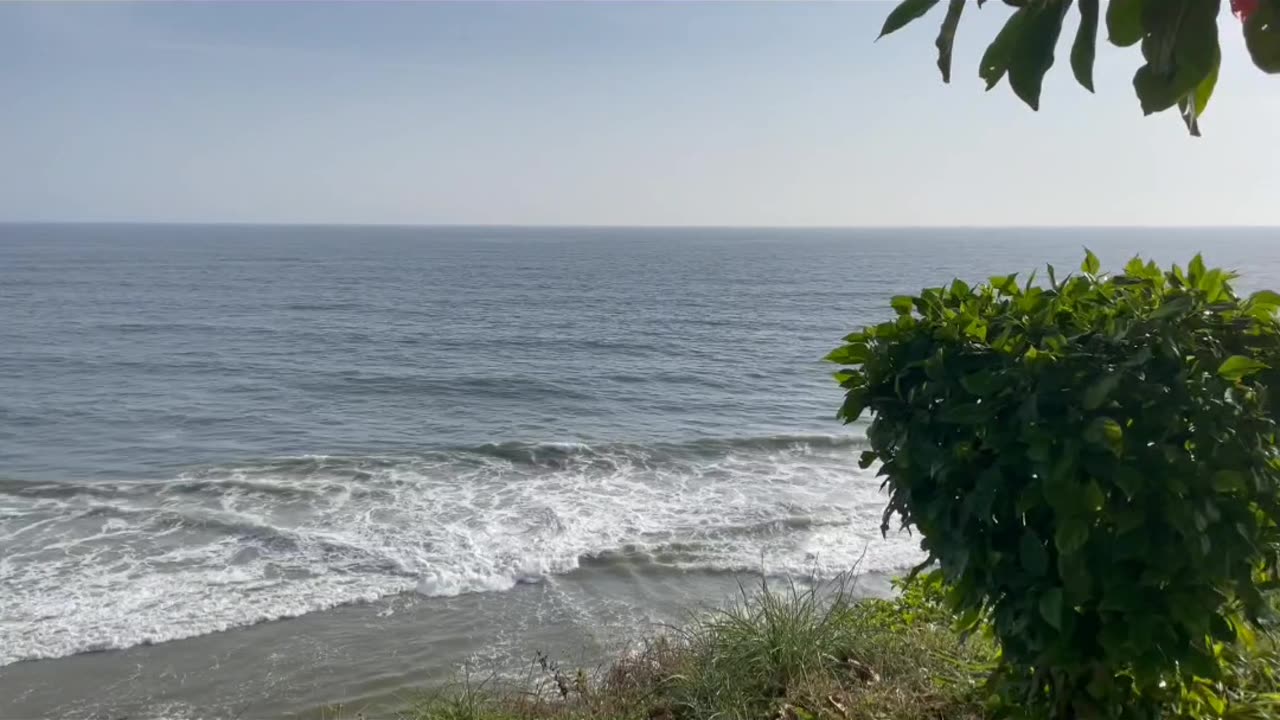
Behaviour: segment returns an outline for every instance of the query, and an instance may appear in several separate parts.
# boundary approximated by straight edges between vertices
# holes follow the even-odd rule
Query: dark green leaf
[[[909,315],[914,307],[914,302],[912,297],[903,295],[892,297],[891,304],[892,308],[900,315]]]
[[[857,420],[865,409],[867,400],[865,391],[860,390],[847,393],[846,398],[838,413],[838,418],[842,420],[847,424]]]
[[[1106,17],[1109,39],[1116,46],[1127,47],[1137,43],[1143,38],[1144,32],[1142,20],[1144,0],[1109,0]],[[1164,2],[1168,0],[1154,0],[1158,2]]]
[[[1220,641],[1229,643],[1235,641],[1237,636],[1236,630],[1231,622],[1218,613],[1214,613],[1210,618],[1210,625],[1212,634],[1214,638]],[[1216,714],[1221,715],[1222,709],[1215,709]]]
[[[937,4],[940,0],[903,0],[894,9],[887,18],[878,37],[882,37],[892,33],[924,15]]]
[[[1063,619],[1063,605],[1062,590],[1058,588],[1051,588],[1041,595],[1038,602],[1038,607],[1041,617],[1054,629],[1061,630]]]
[[[1182,295],[1169,300],[1158,307],[1150,315],[1150,319],[1160,319],[1177,315],[1182,315],[1188,312],[1192,308],[1194,301],[1190,296]]]
[[[1081,18],[1076,37],[1072,47],[1071,62],[1073,72],[1078,82],[1090,92],[1094,92],[1093,76],[1099,15],[1099,0],[1079,0],[1079,7]]]
[[[1089,528],[1084,519],[1073,515],[1062,519],[1055,533],[1054,542],[1059,553],[1063,555],[1071,555],[1075,553],[1086,544],[1089,534]]]
[[[1149,114],[1167,109],[1194,94],[1214,70],[1220,58],[1216,20],[1220,0],[1163,0],[1157,3],[1147,3],[1144,8],[1143,25],[1146,32],[1142,44],[1143,55],[1147,62],[1134,76],[1134,86],[1145,113]]]
[[[1213,479],[1213,486],[1216,491],[1221,492],[1235,492],[1244,490],[1246,488],[1244,475],[1238,471],[1225,469],[1214,472]]]
[[[1184,121],[1192,135],[1198,137],[1200,136],[1199,119],[1205,111],[1217,83],[1220,67],[1220,51],[1210,73],[1201,82],[1192,93],[1179,101],[1179,105]]]
[[[1038,538],[1030,532],[1026,532],[1021,536],[1019,555],[1022,568],[1034,577],[1041,577],[1047,572],[1049,560],[1048,554],[1044,546]]]
[[[1263,0],[1255,11],[1244,24],[1243,32],[1247,48],[1254,63],[1258,68],[1268,73],[1280,73],[1280,6],[1273,0]]]
[[[990,414],[983,405],[975,404],[958,404],[950,403],[945,405],[938,415],[940,422],[964,425],[982,423],[989,419]]]
[[[1005,76],[1013,59],[1015,50],[1020,40],[1030,14],[1028,8],[1019,8],[1007,21],[985,52],[980,62],[980,76],[986,83],[986,89],[990,90]]]
[[[1043,78],[1054,63],[1054,52],[1060,35],[1064,17],[1070,5],[1070,0],[1043,0],[1043,2],[1028,6],[1023,9],[1031,12],[1015,47],[1008,68],[1010,86],[1023,101],[1034,110],[1038,111]]]
[[[1087,410],[1093,410],[1101,407],[1108,397],[1120,383],[1122,375],[1118,373],[1112,373],[1097,380],[1086,389],[1082,397],[1082,407]]]
[[[1249,375],[1268,368],[1268,364],[1240,355],[1235,355],[1230,357],[1221,364],[1217,371],[1218,375],[1228,380],[1237,381]]]
[[[947,13],[941,26],[939,34],[935,42],[938,52],[937,64],[945,82],[949,84],[951,76],[952,53],[955,35],[965,4],[967,0],[950,0]]]

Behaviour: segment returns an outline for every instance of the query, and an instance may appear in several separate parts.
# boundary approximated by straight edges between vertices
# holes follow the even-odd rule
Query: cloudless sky
[[[998,2],[968,8],[957,43],[952,86],[940,83],[932,44],[943,8],[893,36],[873,42],[891,2],[865,0],[839,3],[568,3],[0,4],[0,220],[679,225],[1280,225],[1280,76],[1265,76],[1250,65],[1235,17],[1223,13],[1224,69],[1200,139],[1191,139],[1173,112],[1144,118],[1129,85],[1140,54],[1100,43],[1096,96],[1076,86],[1066,60],[1074,9],[1038,114],[1020,104],[1005,84],[984,94],[977,59],[1011,9]]]

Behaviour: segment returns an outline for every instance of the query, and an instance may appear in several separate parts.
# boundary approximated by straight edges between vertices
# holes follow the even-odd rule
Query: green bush
[[[850,367],[835,374],[848,393],[839,414],[846,423],[872,412],[863,467],[878,463],[890,495],[882,529],[896,516],[922,534],[921,545],[949,584],[948,602],[969,628],[988,618],[1002,646],[1002,662],[992,679],[1007,707],[1026,707],[1031,714],[1055,717],[1150,717],[1166,712],[1216,714],[1227,652],[1267,607],[1260,592],[1277,578],[1280,459],[1275,451],[1278,401],[1267,388],[1280,385],[1280,294],[1262,291],[1243,301],[1231,288],[1231,273],[1205,267],[1198,255],[1185,272],[1176,266],[1166,273],[1135,258],[1118,276],[1102,275],[1096,257],[1089,252],[1079,275],[1058,282],[1050,265],[1047,287],[1001,275],[972,289],[962,281],[891,300],[898,318],[852,334],[827,359]]]

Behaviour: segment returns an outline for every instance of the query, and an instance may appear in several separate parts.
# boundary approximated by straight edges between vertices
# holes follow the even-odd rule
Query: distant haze
[[[889,1],[815,4],[497,4],[3,4],[0,20],[0,221],[100,221],[680,225],[1280,225],[1280,79],[1254,71],[1243,48],[1237,19],[1223,13],[1224,70],[1200,140],[1191,139],[1173,114],[1144,118],[1129,86],[1138,52],[1101,46],[1094,97],[1073,83],[1063,47],[1047,82],[1040,114],[1023,107],[1005,86],[983,94],[976,61],[1010,10],[997,3],[969,8],[960,30],[952,86],[942,85],[933,62],[938,13],[894,36],[873,42]]]

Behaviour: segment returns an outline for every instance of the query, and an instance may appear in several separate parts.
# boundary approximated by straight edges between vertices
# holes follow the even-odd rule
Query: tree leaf
[[[1047,551],[1039,539],[1029,531],[1022,535],[1019,548],[1019,556],[1022,567],[1033,577],[1043,576],[1047,572],[1049,560]]]
[[[903,0],[888,16],[877,39],[894,32],[924,15],[937,4],[940,0]]]
[[[1096,53],[1096,41],[1099,18],[1099,0],[1079,0],[1080,22],[1071,53],[1071,65],[1077,81],[1090,92],[1094,92],[1093,71]]]
[[[892,308],[900,315],[909,315],[914,307],[912,296],[900,295],[892,297],[891,304]]]
[[[1145,5],[1143,17],[1144,36],[1141,49],[1147,63],[1136,72],[1133,83],[1145,114],[1150,114],[1170,108],[1197,89],[1212,72],[1220,57],[1216,19],[1220,0],[1162,0]]]
[[[979,76],[986,82],[986,90],[991,90],[1007,72],[1011,63],[1017,46],[1030,13],[1029,8],[1023,7],[1013,13],[986,50],[980,62]]]
[[[1054,536],[1055,547],[1061,555],[1073,555],[1088,542],[1089,526],[1083,518],[1072,515],[1068,515],[1060,520]]]
[[[952,54],[956,31],[966,3],[965,0],[950,0],[947,12],[941,25],[939,34],[935,42],[938,52],[937,64],[945,83],[949,83],[951,76]]]
[[[1111,393],[1118,385],[1123,377],[1120,373],[1113,373],[1103,377],[1095,382],[1085,391],[1081,401],[1082,407],[1087,410],[1093,410],[1101,407]]]
[[[1243,31],[1246,44],[1252,60],[1259,69],[1271,74],[1280,73],[1280,8],[1274,0],[1264,0],[1244,23]]]
[[[1026,6],[1031,13],[1015,47],[1008,69],[1010,86],[1023,101],[1034,110],[1038,110],[1044,76],[1054,64],[1054,54],[1066,12],[1072,0],[1042,0],[1044,2]]]
[[[1233,355],[1226,360],[1218,367],[1217,374],[1227,380],[1238,381],[1249,375],[1268,368],[1268,364],[1240,355]]]
[[[1063,608],[1062,590],[1058,588],[1051,588],[1040,596],[1038,603],[1039,614],[1052,627],[1057,630],[1062,630]]]
[[[1137,43],[1141,40],[1144,34],[1142,19],[1144,0],[1109,0],[1106,17],[1109,39],[1112,44],[1122,47],[1127,47]],[[1160,3],[1167,0],[1154,0]]]
[[[938,414],[938,420],[945,423],[965,425],[978,424],[984,422],[990,418],[990,414],[984,405],[973,403],[963,404],[947,403]]]
[[[1179,107],[1184,121],[1191,135],[1195,137],[1200,137],[1199,119],[1203,114],[1215,88],[1219,76],[1221,60],[1220,51],[1219,51],[1212,70],[1190,94],[1179,101]]]

